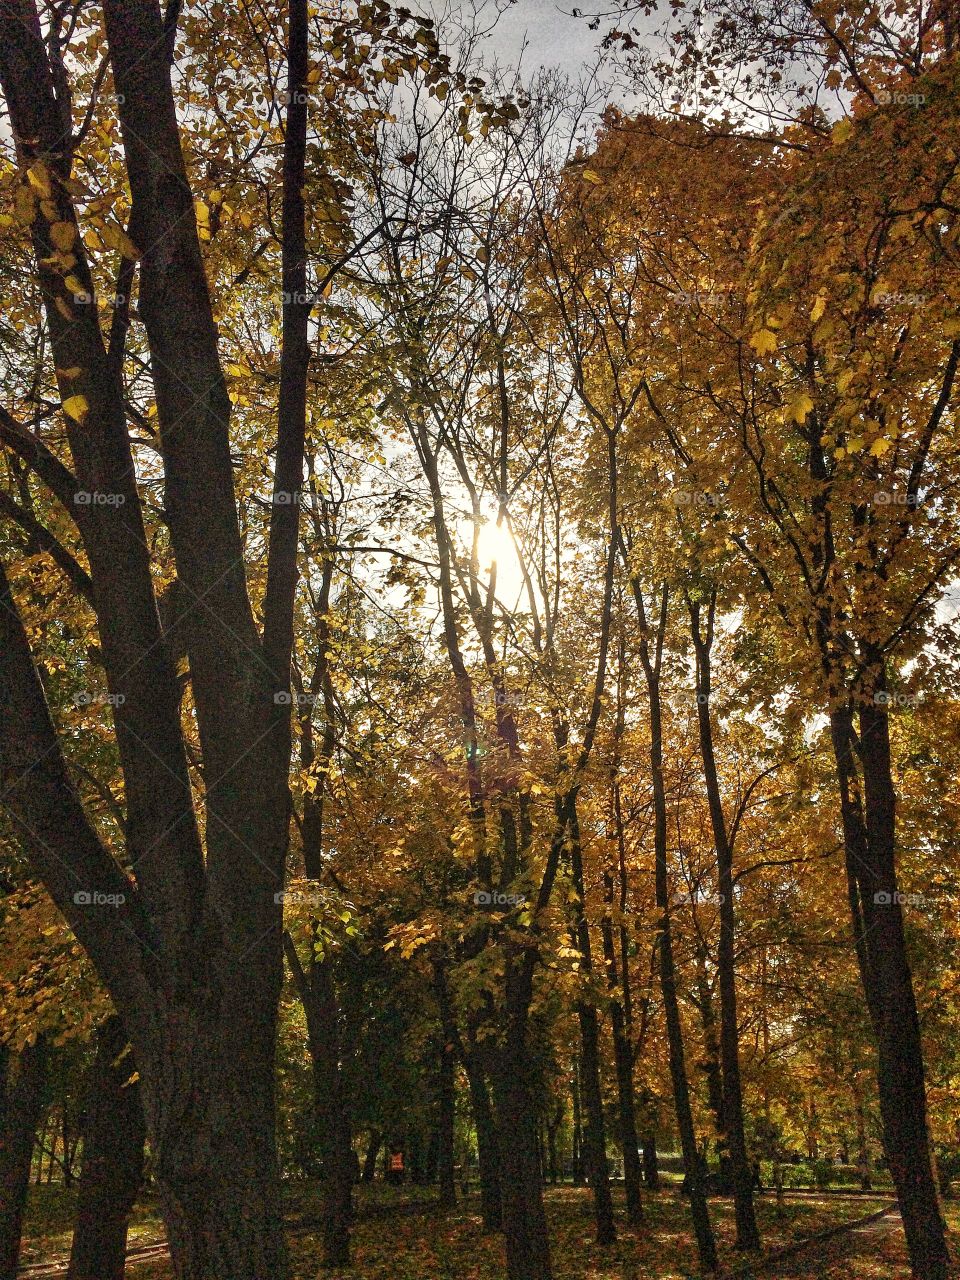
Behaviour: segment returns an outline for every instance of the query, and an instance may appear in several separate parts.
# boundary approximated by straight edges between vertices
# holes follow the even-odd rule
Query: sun
[[[496,595],[501,602],[513,606],[518,602],[524,590],[523,574],[511,535],[505,523],[498,524],[495,519],[488,519],[481,528],[478,541],[478,552],[481,575],[488,580],[494,562],[497,568],[497,578]]]

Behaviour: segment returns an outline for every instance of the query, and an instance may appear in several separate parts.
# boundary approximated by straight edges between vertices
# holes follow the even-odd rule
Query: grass
[[[401,1213],[413,1201],[427,1199],[429,1192],[377,1187],[359,1189],[360,1216],[354,1233],[354,1268],[324,1273],[330,1280],[504,1280],[502,1240],[482,1234],[477,1199],[471,1196],[454,1212],[443,1214],[431,1206]],[[589,1192],[568,1186],[546,1190],[556,1280],[684,1280],[698,1273],[686,1202],[671,1191],[646,1196],[644,1229],[634,1234],[622,1227],[617,1245],[603,1250],[594,1243]],[[910,1280],[900,1226],[845,1235],[782,1263],[763,1274],[831,1280]],[[771,1196],[758,1197],[757,1210],[766,1253],[872,1212],[890,1201],[883,1196],[849,1199],[815,1195],[787,1201],[781,1214]],[[74,1195],[57,1187],[32,1188],[27,1216],[23,1262],[46,1260],[68,1254]],[[320,1245],[315,1232],[291,1233],[294,1280],[315,1280],[319,1270]],[[731,1201],[716,1199],[711,1204],[722,1264],[731,1268],[744,1260],[733,1250],[734,1226]],[[131,1230],[131,1245],[151,1242],[163,1237],[156,1204],[147,1198],[137,1208]],[[301,1183],[290,1186],[289,1209],[293,1221],[315,1217],[320,1211],[316,1186]],[[127,1268],[134,1280],[172,1280],[169,1261],[152,1259]],[[954,1235],[954,1254],[960,1254],[960,1205],[946,1206]]]

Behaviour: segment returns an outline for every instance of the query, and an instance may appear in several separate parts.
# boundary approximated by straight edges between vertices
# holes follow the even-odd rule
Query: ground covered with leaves
[[[505,1272],[500,1238],[483,1235],[476,1198],[468,1197],[454,1213],[440,1213],[425,1194],[363,1188],[360,1195],[352,1270],[325,1273],[333,1280],[502,1280]],[[679,1280],[699,1274],[686,1203],[672,1190],[648,1196],[645,1203],[646,1226],[636,1234],[621,1228],[619,1241],[612,1249],[600,1249],[594,1241],[589,1192],[568,1186],[547,1189],[556,1280]],[[910,1280],[900,1223],[894,1215],[764,1265],[762,1274],[830,1280]],[[766,1254],[866,1216],[890,1203],[882,1197],[810,1194],[788,1198],[780,1211],[771,1195],[758,1198],[758,1213]],[[22,1262],[25,1266],[66,1256],[69,1248],[73,1195],[57,1187],[32,1189]],[[292,1188],[289,1202],[294,1280],[313,1280],[320,1265],[317,1188],[305,1183]],[[731,1201],[714,1200],[712,1208],[723,1266],[732,1270],[745,1262],[733,1249],[734,1227]],[[131,1230],[130,1249],[163,1239],[163,1231],[156,1205],[147,1198],[138,1207]],[[140,1280],[172,1280],[169,1260],[153,1257],[128,1263],[128,1273]],[[960,1203],[947,1206],[956,1254],[960,1253]]]

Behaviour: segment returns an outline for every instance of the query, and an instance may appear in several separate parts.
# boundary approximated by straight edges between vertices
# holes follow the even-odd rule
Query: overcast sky
[[[524,66],[528,73],[541,67],[558,68],[576,77],[587,64],[593,63],[600,33],[590,30],[584,18],[570,18],[576,0],[516,0],[503,14],[489,42],[489,49],[505,63],[515,63],[527,39],[527,48],[524,57]],[[589,1],[580,0],[581,5],[589,9]]]
[[[539,67],[558,68],[575,75],[595,57],[599,33],[589,31],[587,21],[569,16],[570,10],[575,7],[575,0],[558,4],[555,0],[519,0],[505,11],[490,42],[504,60],[516,61],[525,38],[530,42],[524,60],[525,69],[532,71]]]

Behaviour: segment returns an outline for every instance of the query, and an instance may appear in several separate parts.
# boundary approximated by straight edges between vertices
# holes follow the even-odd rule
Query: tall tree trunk
[[[465,1037],[460,1034],[449,993],[445,968],[439,959],[434,959],[434,985],[444,1035],[448,1043],[454,1045],[463,1065],[467,1077],[477,1141],[483,1230],[487,1232],[500,1231],[502,1222],[499,1146],[484,1066],[484,1057],[476,1036],[479,1021],[476,1016],[468,1025]]]
[[[315,937],[308,968],[304,971],[290,935],[284,933],[284,944],[288,960],[306,1016],[314,1085],[314,1102],[319,1137],[324,1213],[323,1223],[324,1265],[331,1267],[349,1266],[353,1175],[349,1129],[344,1125],[348,1101],[343,1095],[339,1055],[337,1005],[329,957],[318,957],[319,935]]]
[[[492,1079],[501,1159],[502,1217],[509,1280],[552,1280],[549,1238],[545,1216],[537,1144],[537,1085],[528,1042],[532,968],[528,954],[518,954],[506,943],[506,1021],[501,1040],[495,1049]]]
[[[15,1059],[6,1048],[0,1049],[0,1280],[16,1280],[21,1243],[23,1215],[26,1202],[34,1141],[45,1099],[47,1084],[47,1046],[40,1036],[34,1044],[24,1047],[17,1056],[15,1076],[12,1071]]]
[[[706,957],[700,952],[697,957],[697,984],[698,992],[696,1002],[703,1030],[704,1055],[702,1069],[706,1078],[709,1104],[714,1117],[720,1176],[720,1195],[730,1195],[733,1190],[732,1168],[726,1141],[726,1130],[724,1120],[724,1104],[723,1077],[712,996],[706,971]]]
[[[863,1096],[856,1071],[852,1078],[852,1090],[854,1102],[856,1131],[858,1171],[862,1190],[867,1191],[872,1190],[872,1182],[870,1174],[869,1157],[865,1114]]]
[[[613,921],[614,901],[614,876],[608,866],[603,875],[605,909],[601,922],[601,937],[606,970],[618,1095],[618,1114],[621,1150],[623,1154],[626,1216],[630,1227],[639,1227],[643,1219],[642,1193],[642,1167],[637,1129],[633,1071],[634,1057],[630,1034],[631,990],[626,946],[621,948],[623,973],[619,974]],[[626,663],[625,652],[625,635],[621,627],[618,639],[619,676],[617,687],[617,709],[614,737],[615,746],[611,768],[611,805],[613,829],[617,847],[620,878],[619,913],[623,930],[627,896],[626,869],[626,843],[620,786],[620,747],[625,727],[625,701],[623,690]]]
[[[502,1226],[502,1198],[500,1176],[499,1144],[486,1080],[478,1058],[478,1052],[474,1046],[464,1056],[464,1065],[467,1076],[477,1140],[482,1218],[484,1232],[498,1232]]]
[[[673,948],[667,852],[667,811],[663,759],[660,678],[668,612],[668,591],[665,583],[662,589],[654,651],[651,655],[645,606],[639,580],[630,577],[640,625],[640,654],[647,684],[650,719],[650,759],[654,804],[654,836],[656,901],[660,914],[660,980],[667,1030],[670,1068],[678,1130],[680,1138],[694,1230],[700,1263],[704,1270],[711,1272],[717,1269],[717,1254],[707,1201],[702,1166],[696,1140],[685,1060]],[[622,551],[629,571],[627,548],[622,544]]]
[[[438,1172],[440,1203],[443,1208],[455,1208],[457,1201],[455,1178],[455,1129],[456,1107],[455,1074],[455,1045],[446,1041],[441,1048],[438,1078],[438,1122],[437,1126]]]
[[[375,1180],[377,1158],[383,1141],[382,1132],[376,1128],[370,1130],[360,1181],[365,1184],[371,1183]]]
[[[78,1195],[77,1212],[67,1280],[124,1280],[129,1218],[142,1182],[145,1129],[139,1082],[128,1083],[134,1071],[133,1056],[126,1052],[127,1037],[120,1018],[112,1014],[98,1031],[96,1056],[88,1080],[83,1129],[83,1162]]]
[[[746,1145],[739,1049],[739,1031],[737,1007],[735,939],[736,917],[734,894],[733,850],[724,813],[715,756],[710,702],[711,690],[711,657],[716,606],[716,591],[710,597],[705,636],[700,629],[700,605],[688,601],[697,665],[696,695],[701,755],[717,860],[719,901],[720,931],[717,959],[720,1000],[720,1047],[723,1078],[723,1130],[733,1178],[738,1249],[752,1251],[761,1248],[753,1201],[753,1176]]]
[[[600,1075],[600,1054],[599,1023],[595,1004],[590,1000],[581,999],[576,1003],[581,1035],[581,1093],[586,1112],[587,1176],[592,1190],[597,1243],[607,1245],[617,1240],[606,1155],[605,1126]],[[588,981],[593,975],[592,947],[586,911],[586,897],[581,838],[577,809],[573,804],[570,821],[570,850],[573,885],[577,900],[573,939],[579,953],[581,972]]]
[[[574,1059],[571,1078],[572,1126],[572,1151],[571,1156],[572,1172],[572,1181],[574,1185],[583,1185],[583,1135],[580,1084],[580,1063],[578,1057]]]
[[[557,1141],[559,1129],[563,1119],[563,1106],[558,1106],[552,1115],[548,1116],[546,1120],[548,1172],[548,1177],[551,1184],[556,1186],[559,1176],[558,1145]]]
[[[645,1185],[650,1189],[659,1189],[660,1183],[656,1136],[653,1131],[649,1131],[642,1140],[642,1152],[644,1177]]]
[[[831,731],[840,793],[849,896],[857,958],[877,1046],[879,1096],[885,1153],[897,1193],[913,1273],[920,1280],[945,1280],[951,1266],[931,1161],[920,1027],[904,935],[895,864],[895,802],[884,675],[879,659],[874,661],[871,686],[861,699],[859,744],[854,736],[850,706],[836,706],[830,711]],[[862,792],[857,764],[858,754],[862,773]]]

